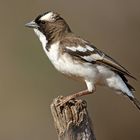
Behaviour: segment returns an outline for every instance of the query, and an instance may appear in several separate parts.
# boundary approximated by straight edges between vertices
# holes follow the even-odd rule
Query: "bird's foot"
[[[72,97],[74,96],[69,95],[71,96],[62,97],[60,101],[60,102],[57,103],[56,106],[61,106],[59,107],[63,106],[70,101],[71,104],[74,98]]]
[[[77,93],[64,97],[62,97],[59,103],[58,102],[56,106],[64,106],[64,104],[65,104],[70,101],[71,101],[70,103],[72,103],[72,101],[73,99],[86,95],[93,93],[88,91],[89,90],[83,90],[85,91],[81,91]]]

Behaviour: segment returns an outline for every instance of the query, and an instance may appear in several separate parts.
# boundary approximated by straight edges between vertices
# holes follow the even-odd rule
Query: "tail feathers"
[[[127,78],[123,75],[125,74],[119,73],[118,73],[126,85],[130,92],[125,93],[127,92],[123,92],[124,94],[125,95],[131,100],[136,107],[140,110],[140,101],[138,100],[134,97],[133,97],[132,93],[135,92],[135,88],[129,84]],[[135,78],[134,77],[134,79],[135,79]],[[129,93],[130,93],[130,94],[129,95]],[[131,95],[132,95],[132,96],[131,97]]]
[[[135,92],[135,88],[131,85],[129,84],[127,79],[123,74],[119,73],[120,76],[128,88],[131,92]]]
[[[140,101],[138,100],[134,97],[135,98],[128,96],[129,98],[140,111]]]
[[[126,84],[129,89],[131,92],[135,92],[135,88],[132,86],[127,82]]]

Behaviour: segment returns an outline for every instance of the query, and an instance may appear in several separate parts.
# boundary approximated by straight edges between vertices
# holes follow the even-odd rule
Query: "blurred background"
[[[50,111],[50,105],[53,99],[59,95],[68,95],[77,91],[84,89],[85,85],[66,78],[55,70],[49,61],[42,49],[41,44],[38,39],[34,34],[32,30],[25,28],[24,24],[30,21],[40,13],[51,10],[56,11],[61,14],[68,23],[73,31],[78,35],[92,42],[96,46],[110,55],[123,65],[135,76],[140,80],[140,1],[136,0],[88,0],[84,1],[78,0],[61,0],[57,1],[49,0],[23,0],[25,1],[14,0],[10,1],[6,0],[1,0],[0,5],[0,85],[0,140],[56,140],[57,138],[56,132],[54,128],[52,117]],[[97,93],[84,98],[88,103],[88,110],[94,125],[97,140],[140,140],[140,111],[126,98],[119,96],[109,89],[101,87],[97,87]],[[136,97],[140,99],[140,90],[139,81],[130,80],[131,84],[136,88]]]

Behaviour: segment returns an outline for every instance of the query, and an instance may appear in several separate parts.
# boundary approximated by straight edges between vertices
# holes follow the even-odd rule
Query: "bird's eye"
[[[45,21],[41,21],[42,24],[45,24]]]

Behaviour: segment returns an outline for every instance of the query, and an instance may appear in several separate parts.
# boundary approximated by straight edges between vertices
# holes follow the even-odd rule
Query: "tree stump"
[[[69,101],[63,105],[59,105],[59,103],[63,102],[64,97],[60,96],[53,100],[53,101],[51,105],[51,110],[54,121],[54,122],[58,137],[58,140],[96,140],[91,120],[88,114],[86,101],[79,99],[73,99]]]

